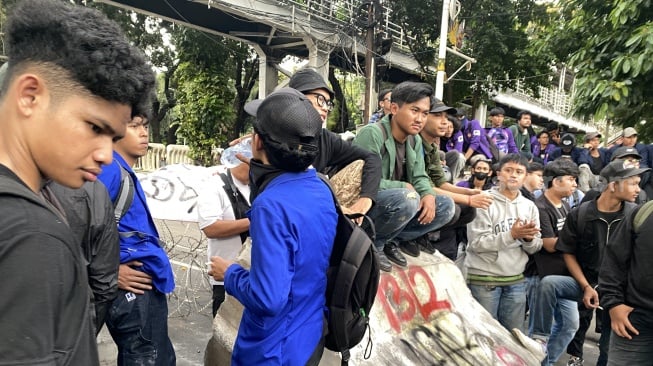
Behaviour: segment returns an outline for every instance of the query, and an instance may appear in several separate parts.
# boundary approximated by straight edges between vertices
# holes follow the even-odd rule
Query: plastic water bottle
[[[237,158],[235,154],[240,154],[248,158],[252,157],[251,137],[239,141],[241,142],[224,150],[221,155],[220,161],[222,165],[229,167],[235,167],[243,162]]]

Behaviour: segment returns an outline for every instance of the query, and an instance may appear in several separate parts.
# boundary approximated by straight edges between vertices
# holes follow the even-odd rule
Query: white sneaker
[[[513,328],[511,331],[512,335],[517,339],[519,343],[531,353],[540,362],[544,360],[546,356],[547,352],[547,346],[546,341],[538,339],[533,339],[527,336],[517,328]]]

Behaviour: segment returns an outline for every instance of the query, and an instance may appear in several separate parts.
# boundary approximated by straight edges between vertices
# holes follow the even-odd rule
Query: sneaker
[[[517,339],[519,343],[531,353],[537,360],[541,362],[546,358],[547,350],[547,346],[546,341],[539,339],[533,339],[527,336],[517,328],[513,328],[511,331],[512,335]]]
[[[584,362],[583,358],[575,356],[570,356],[569,360],[568,360],[566,365],[569,366],[582,366]]]

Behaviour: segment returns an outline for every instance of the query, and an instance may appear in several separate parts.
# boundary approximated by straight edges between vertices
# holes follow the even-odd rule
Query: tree
[[[177,55],[174,49],[163,39],[169,36],[172,23],[163,20],[104,4],[94,2],[87,5],[97,8],[120,25],[128,38],[147,55],[150,61],[160,75],[159,80],[157,96],[152,105],[152,114],[149,121],[151,134],[151,142],[162,143],[162,136],[166,134],[169,127],[167,124],[162,124],[170,110],[177,104],[174,93],[173,76],[178,65]],[[78,0],[78,4],[87,2]]]
[[[173,38],[179,54],[180,64],[176,74],[178,103],[175,109],[180,121],[178,131],[188,144],[191,150],[191,156],[204,166],[214,163],[211,158],[213,149],[222,146],[242,134],[246,129],[249,118],[244,111],[244,104],[249,98],[258,76],[258,56],[246,45],[238,42],[184,27],[178,27]]]
[[[463,99],[469,99],[475,108],[481,102],[486,102],[496,90],[514,87],[518,80],[527,88],[535,92],[538,85],[547,85],[550,81],[552,55],[540,52],[531,41],[536,34],[533,29],[548,20],[545,7],[537,4],[532,0],[469,0],[463,2],[458,19],[465,21],[465,38],[460,51],[477,59],[477,63],[473,65],[469,71],[463,71],[452,81],[451,94],[446,96],[446,101],[452,104]],[[405,31],[416,39],[409,44],[414,56],[421,66],[427,81],[434,83],[434,69],[439,41],[442,2],[434,0],[401,0],[393,3],[392,7],[394,20],[402,25]],[[447,55],[447,69],[450,73],[461,65],[464,61],[454,56]]]
[[[634,126],[642,120],[653,121],[653,102],[649,99],[653,89],[653,9],[651,0],[616,0],[608,2],[597,0],[562,0],[559,14],[561,27],[550,34],[548,40],[551,48],[558,49],[557,56],[561,62],[566,62],[573,67],[576,78],[573,113],[579,116],[592,116],[597,120],[606,118],[619,125],[626,126]],[[653,138],[652,129],[640,128],[639,134],[646,139]]]

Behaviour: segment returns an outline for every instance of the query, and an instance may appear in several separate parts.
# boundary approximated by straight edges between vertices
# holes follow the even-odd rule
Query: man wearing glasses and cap
[[[352,172],[361,177],[360,184],[354,181],[356,194],[349,194],[354,197],[340,204],[344,213],[349,214],[357,213],[366,214],[372,206],[375,200],[381,178],[381,162],[378,156],[368,151],[343,140],[340,136],[330,131],[326,127],[327,116],[334,106],[333,101],[334,93],[327,85],[322,76],[312,69],[303,69],[298,71],[290,78],[288,86],[304,94],[311,103],[320,116],[322,123],[322,131],[318,143],[319,149],[312,165],[319,172],[331,178],[340,172]],[[259,99],[248,103],[245,107],[246,112],[255,117],[259,106],[263,100]],[[334,184],[334,190],[341,201],[341,191],[338,186]],[[240,142],[245,136],[232,142],[232,144]],[[362,161],[362,164],[352,164],[357,161]],[[362,172],[357,171],[362,168]]]
[[[328,114],[333,108],[334,93],[327,85],[322,76],[312,69],[303,69],[298,71],[290,78],[288,86],[299,91],[305,95],[319,114],[322,120],[322,131],[319,142],[319,150],[312,166],[322,174],[332,177],[352,163],[358,160],[363,160],[360,193],[355,201],[347,206],[343,204],[342,208],[344,213],[359,213],[366,214],[372,206],[376,196],[381,178],[381,162],[378,156],[368,151],[343,140],[336,134],[325,128]]]

